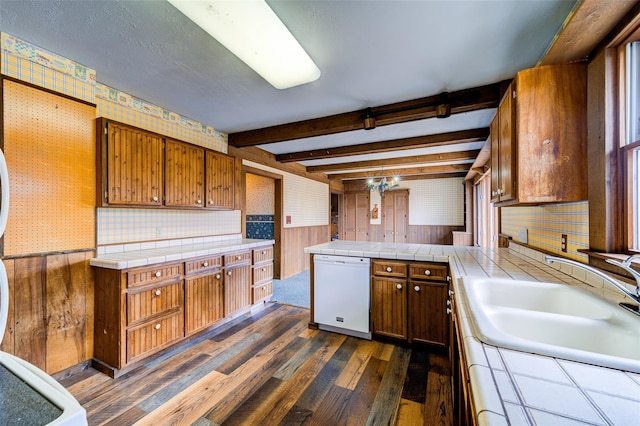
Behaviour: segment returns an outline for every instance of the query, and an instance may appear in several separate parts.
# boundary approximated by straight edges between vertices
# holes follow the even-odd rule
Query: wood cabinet
[[[571,202],[587,200],[587,158],[586,129],[587,106],[586,65],[582,63],[543,66],[518,72],[503,98],[491,126],[492,201],[499,206],[515,204],[532,205],[546,203]]]
[[[159,135],[132,127],[100,120],[97,129],[98,156],[105,160],[99,174],[99,180],[98,191],[102,206],[110,205],[123,206],[161,206],[163,202],[164,170],[163,163],[163,139]]]
[[[257,248],[252,251],[253,266],[252,269],[252,304],[254,304],[265,301],[273,295],[273,246]]]
[[[234,157],[206,150],[206,207],[214,209],[225,209],[232,210],[235,206],[235,161]]]
[[[121,271],[117,270],[103,270],[96,274],[95,301],[94,355],[97,359],[117,369],[122,369],[127,365],[159,351],[184,337],[183,316],[184,301],[182,279],[182,263],[170,263]]]
[[[224,317],[223,275],[222,270],[222,259],[220,255],[199,258],[185,262],[185,277],[184,281],[185,291],[185,334],[189,336],[216,323]]]
[[[172,140],[166,140],[165,147],[165,206],[190,207],[203,207],[204,203],[204,183],[205,179],[204,160],[205,149],[194,145]]]
[[[384,231],[384,242],[393,243],[403,243],[407,242],[408,217],[408,211],[409,193],[405,190],[395,190],[386,192],[382,200],[383,215],[382,224]]]
[[[225,154],[181,141],[170,139],[154,133],[101,118],[97,120],[98,162],[99,170],[97,175],[98,205],[104,207],[110,206],[192,208],[203,208],[223,210],[233,210],[235,206],[235,158]]]
[[[266,300],[272,291],[273,259],[273,245],[267,245],[259,248],[199,257],[177,262],[170,262],[120,270],[96,267],[95,287],[94,367],[114,377],[128,371],[143,360],[207,329],[224,320],[249,309],[251,304]],[[252,287],[252,275],[257,279]]]
[[[411,263],[409,267],[409,341],[425,343],[446,347],[449,343],[449,318],[447,310],[449,303],[449,284],[448,267],[444,264],[435,264]]]
[[[371,321],[373,334],[392,338],[447,347],[449,343],[448,291],[450,285],[447,264],[415,262],[410,263],[378,259],[372,260],[371,297]]]
[[[351,241],[368,241],[369,223],[369,215],[370,195],[368,191],[363,191],[359,192],[349,192],[344,194],[344,214],[345,218],[344,223],[344,232],[343,239]]]
[[[226,255],[224,257],[225,278],[224,289],[224,312],[225,316],[229,316],[251,304],[251,251],[245,251]]]

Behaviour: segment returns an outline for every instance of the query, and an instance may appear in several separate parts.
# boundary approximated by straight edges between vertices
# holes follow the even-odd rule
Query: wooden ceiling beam
[[[237,147],[245,147],[313,137],[364,129],[365,109],[270,127],[228,134],[228,144]],[[374,107],[370,109],[372,115],[375,120],[375,126],[382,126],[436,117],[436,107],[443,102],[442,93],[438,95]],[[455,114],[497,107],[501,96],[501,83],[494,83],[488,85],[447,93],[447,102],[450,106],[450,113]]]
[[[418,148],[422,148],[447,145],[472,142],[485,141],[489,135],[489,128],[482,128],[478,129],[459,131],[400,139],[340,147],[319,149],[282,154],[276,155],[276,160],[280,162],[294,162],[307,160],[331,158],[347,156],[385,152],[407,149]]]
[[[450,165],[430,166],[411,168],[402,168],[385,170],[384,172],[378,171],[350,172],[349,173],[335,174],[327,175],[332,180],[359,179],[375,178],[379,178],[383,175],[387,177],[399,176],[397,177],[420,175],[426,175],[440,173],[446,173],[467,172],[470,168],[472,164],[454,164]]]
[[[318,173],[322,173],[339,171],[344,170],[363,169],[377,167],[389,167],[412,164],[423,164],[439,162],[461,161],[468,160],[474,160],[480,152],[480,150],[472,150],[468,151],[451,152],[434,154],[411,156],[396,158],[389,158],[378,160],[372,160],[312,166],[307,167],[307,172]]]

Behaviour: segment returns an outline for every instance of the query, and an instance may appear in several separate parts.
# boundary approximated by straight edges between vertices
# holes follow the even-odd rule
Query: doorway
[[[281,236],[282,228],[282,176],[274,173],[251,167],[243,166],[244,200],[242,221],[245,237],[251,239],[274,239],[274,272],[273,277],[278,280],[281,276],[282,254]]]

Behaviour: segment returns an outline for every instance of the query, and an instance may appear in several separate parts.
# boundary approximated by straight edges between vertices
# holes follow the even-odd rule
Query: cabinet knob
[[[207,267],[208,266],[208,262],[206,261],[204,262],[203,263],[203,267]]]
[[[213,205],[214,203],[214,201],[213,200],[209,200],[209,205]]]
[[[233,275],[232,274],[231,270],[230,272],[229,270],[227,274],[229,275],[227,276],[229,276]]]
[[[262,271],[265,272],[266,270],[266,268],[262,268]]]
[[[260,253],[264,255],[267,253],[264,251],[264,250]]]
[[[448,293],[449,297],[453,296],[454,294],[453,290],[448,290]]]
[[[451,306],[451,301],[449,300],[447,300],[447,306]]]
[[[159,330],[161,328],[161,324],[159,323],[157,324],[156,324],[154,328],[157,330]]]
[[[448,307],[446,311],[447,315],[450,315],[452,311],[451,311],[450,307],[449,309]]]
[[[155,275],[156,279],[157,278],[161,277],[162,273],[161,275],[161,271],[156,271],[154,275]]]
[[[237,260],[241,260],[242,258],[241,254],[240,256],[239,254],[237,257]]]
[[[390,267],[388,267],[387,266],[386,271],[390,273],[391,271],[392,273],[392,268]]]
[[[158,201],[158,197],[156,196],[155,195],[152,199],[153,202],[157,202]]]
[[[202,200],[201,199],[197,199],[196,202],[198,204],[202,204]]]
[[[417,293],[418,292],[420,291],[420,287],[419,286],[415,286],[414,289]]]
[[[155,292],[155,296],[160,296],[161,294],[161,290],[159,289],[158,288]]]
[[[399,291],[400,290],[403,288],[402,284],[397,284],[396,287]]]
[[[425,273],[426,276],[430,276],[431,275],[431,271],[428,269],[426,269],[424,273]]]

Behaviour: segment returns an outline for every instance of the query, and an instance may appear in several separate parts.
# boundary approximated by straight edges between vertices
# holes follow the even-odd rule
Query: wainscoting
[[[10,297],[7,327],[1,349],[28,361],[50,374],[58,372],[93,358],[94,275],[88,260],[95,256],[93,251],[71,253],[9,259],[3,259],[7,271]]]
[[[281,258],[282,262],[280,279],[284,279],[310,268],[310,255],[303,252],[304,248],[310,246],[328,242],[330,241],[330,225],[318,226],[291,228],[282,228],[282,245],[283,250]]]

